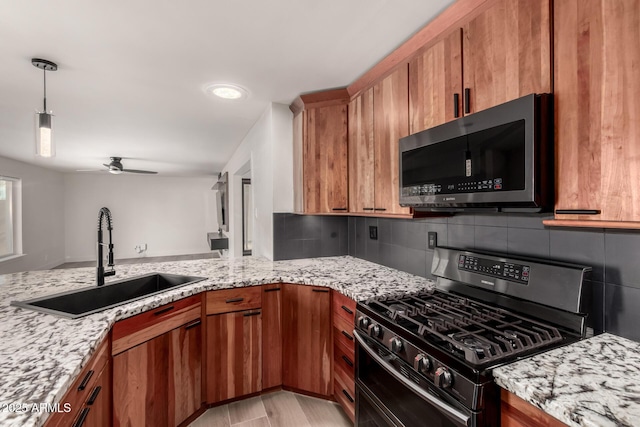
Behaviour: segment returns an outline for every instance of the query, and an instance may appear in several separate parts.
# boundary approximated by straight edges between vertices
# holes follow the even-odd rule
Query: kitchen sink
[[[207,278],[201,277],[169,274],[163,273],[151,273],[146,275],[125,279],[109,283],[99,287],[95,286],[23,301],[12,301],[11,305],[70,318],[78,318],[178,287],[196,283]]]

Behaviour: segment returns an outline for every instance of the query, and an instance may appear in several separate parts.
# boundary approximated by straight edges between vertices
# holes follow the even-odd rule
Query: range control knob
[[[360,316],[358,319],[358,323],[360,327],[366,330],[370,324],[370,319],[364,316]]]
[[[394,337],[389,340],[391,350],[397,353],[402,351],[403,345],[402,341],[398,337]]]
[[[448,369],[444,367],[438,367],[435,372],[434,381],[435,385],[441,388],[449,388],[452,384],[452,376]]]
[[[423,374],[427,374],[431,368],[431,362],[428,357],[423,354],[420,353],[415,357],[414,362],[414,369]]]
[[[369,327],[369,333],[371,337],[378,338],[382,337],[383,333],[381,326],[377,324],[374,324]]]

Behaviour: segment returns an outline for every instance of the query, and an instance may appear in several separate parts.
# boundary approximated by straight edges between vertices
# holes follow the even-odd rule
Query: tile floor
[[[353,425],[342,409],[337,403],[284,391],[279,391],[216,407],[210,409],[192,423],[189,427],[352,427]]]

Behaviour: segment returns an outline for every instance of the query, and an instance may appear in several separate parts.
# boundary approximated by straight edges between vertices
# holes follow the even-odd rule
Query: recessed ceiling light
[[[248,96],[248,91],[240,86],[229,84],[212,84],[207,87],[206,90],[207,93],[214,95],[220,98],[231,100],[243,99]]]

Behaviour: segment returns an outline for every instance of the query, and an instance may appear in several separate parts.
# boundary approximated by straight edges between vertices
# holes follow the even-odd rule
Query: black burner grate
[[[368,306],[396,323],[471,363],[477,365],[503,360],[563,340],[562,336],[556,328],[519,315],[507,310],[455,295],[436,290],[432,291],[378,298],[367,301]]]

